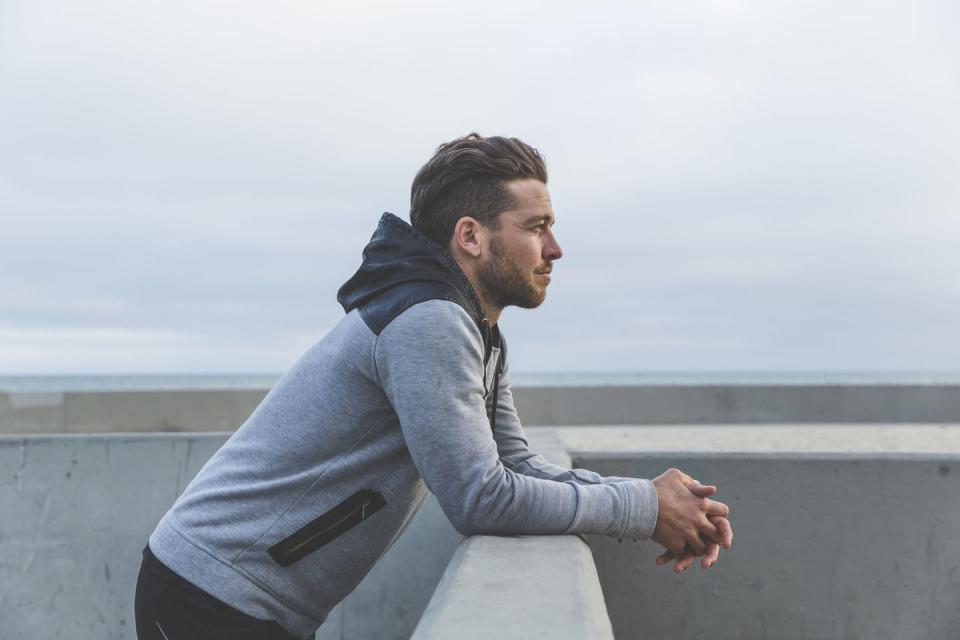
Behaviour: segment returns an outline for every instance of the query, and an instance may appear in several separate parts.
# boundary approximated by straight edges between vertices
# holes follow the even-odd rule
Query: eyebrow
[[[536,215],[529,218],[524,221],[523,225],[529,225],[535,222],[545,221],[549,221],[552,226],[555,222],[554,218],[550,215],[540,214],[541,215]]]

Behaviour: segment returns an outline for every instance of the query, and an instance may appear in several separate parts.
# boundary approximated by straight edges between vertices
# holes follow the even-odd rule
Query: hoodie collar
[[[337,299],[347,313],[396,287],[413,282],[434,282],[447,284],[460,292],[469,303],[469,308],[465,309],[481,329],[487,324],[479,297],[459,265],[449,252],[394,214],[385,211],[381,217],[377,228],[363,251],[363,260],[359,269],[338,291]]]

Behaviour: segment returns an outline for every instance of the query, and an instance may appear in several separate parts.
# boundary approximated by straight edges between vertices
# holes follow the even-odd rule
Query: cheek
[[[504,241],[500,247],[501,251],[511,263],[523,271],[536,269],[543,261],[544,242],[541,237],[534,234],[529,234],[524,237],[515,237]]]
[[[536,264],[542,263],[542,257],[544,250],[544,243],[540,237],[533,237],[525,243],[523,252],[524,260]]]

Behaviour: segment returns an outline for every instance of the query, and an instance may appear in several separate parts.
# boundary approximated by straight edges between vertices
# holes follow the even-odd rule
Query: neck
[[[503,308],[494,304],[491,297],[478,276],[472,265],[455,256],[454,257],[458,264],[470,283],[474,290],[480,300],[484,316],[491,327],[496,325],[502,312]]]

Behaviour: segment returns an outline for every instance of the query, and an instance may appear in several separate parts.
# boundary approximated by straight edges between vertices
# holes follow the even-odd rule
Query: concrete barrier
[[[562,536],[504,537],[472,536],[460,544],[413,635],[411,640],[487,640],[491,638],[543,638],[553,640],[614,640],[593,558],[587,545],[579,536]]]
[[[605,474],[651,477],[674,465],[704,482],[717,484],[722,492],[716,497],[730,505],[735,532],[734,549],[721,555],[717,566],[705,571],[695,565],[678,576],[667,567],[655,567],[656,545],[590,537],[612,626],[618,640],[710,638],[714,640],[774,638],[781,640],[867,638],[882,640],[952,640],[958,637],[960,610],[960,452],[945,454],[711,453],[574,453],[576,463]]]
[[[243,390],[185,391],[147,391],[36,393],[0,393],[0,433],[23,433],[210,432],[233,431],[242,424],[266,395],[267,390]]]
[[[518,389],[515,395],[517,408],[525,423],[554,426],[571,425],[789,423],[960,422],[960,386],[885,385],[703,385],[695,386],[594,387],[550,387]]]
[[[75,640],[134,640],[133,596],[142,550],[154,525],[199,469],[226,438],[227,434],[122,435],[0,437],[0,639],[5,640],[68,639]],[[397,640],[409,638],[461,537],[452,527],[432,497],[393,547],[351,596],[335,609],[316,637],[321,640]]]
[[[460,640],[485,640],[489,638],[547,638],[551,640],[612,640],[613,636],[593,558],[584,540],[577,536],[472,536],[461,542],[433,595],[413,635],[413,640],[443,640],[451,637]],[[543,429],[528,430],[529,446],[553,463],[569,467],[572,461],[562,441],[555,432]]]
[[[515,402],[525,425],[588,425],[816,423],[917,423],[960,422],[960,385],[745,385],[737,386],[703,385],[693,386],[570,387],[523,387],[515,389]],[[241,425],[266,394],[268,390],[150,391],[39,393],[0,393],[0,433],[67,433],[232,431]]]
[[[0,640],[34,640],[44,638],[134,640],[133,596],[142,550],[156,523],[229,433],[139,434],[0,436]],[[348,598],[335,608],[317,634],[317,640],[407,640],[414,629],[462,536],[453,529],[434,498],[430,497],[399,540]],[[535,430],[529,435],[533,447],[557,464],[571,464],[561,441],[551,432]]]
[[[415,631],[417,639],[488,637],[607,638],[603,601],[614,633],[620,640],[709,637],[719,640],[750,638],[860,638],[945,640],[955,638],[960,616],[960,440],[938,427],[914,438],[914,428],[906,424],[887,431],[879,445],[869,440],[875,427],[865,426],[837,441],[803,442],[804,451],[775,450],[776,434],[787,449],[800,441],[781,427],[756,427],[762,451],[736,451],[747,443],[737,426],[724,452],[723,427],[687,428],[685,433],[715,429],[701,452],[663,451],[684,429],[661,427],[635,438],[595,429],[528,430],[532,447],[561,464],[572,463],[564,447],[572,445],[573,464],[609,475],[652,477],[673,465],[721,488],[719,498],[731,505],[736,537],[733,551],[721,555],[719,566],[706,572],[695,567],[680,576],[654,564],[657,545],[588,536],[597,572],[592,575],[589,557],[578,537],[474,537],[463,543],[432,499],[393,548],[354,593],[336,608],[317,636],[322,640],[407,638]],[[0,436],[0,639],[54,638],[133,639],[132,594],[142,548],[155,523],[227,434]],[[871,445],[859,453],[847,451],[859,441]],[[652,442],[659,451],[643,451],[643,442]],[[620,451],[597,450],[617,444]]]

